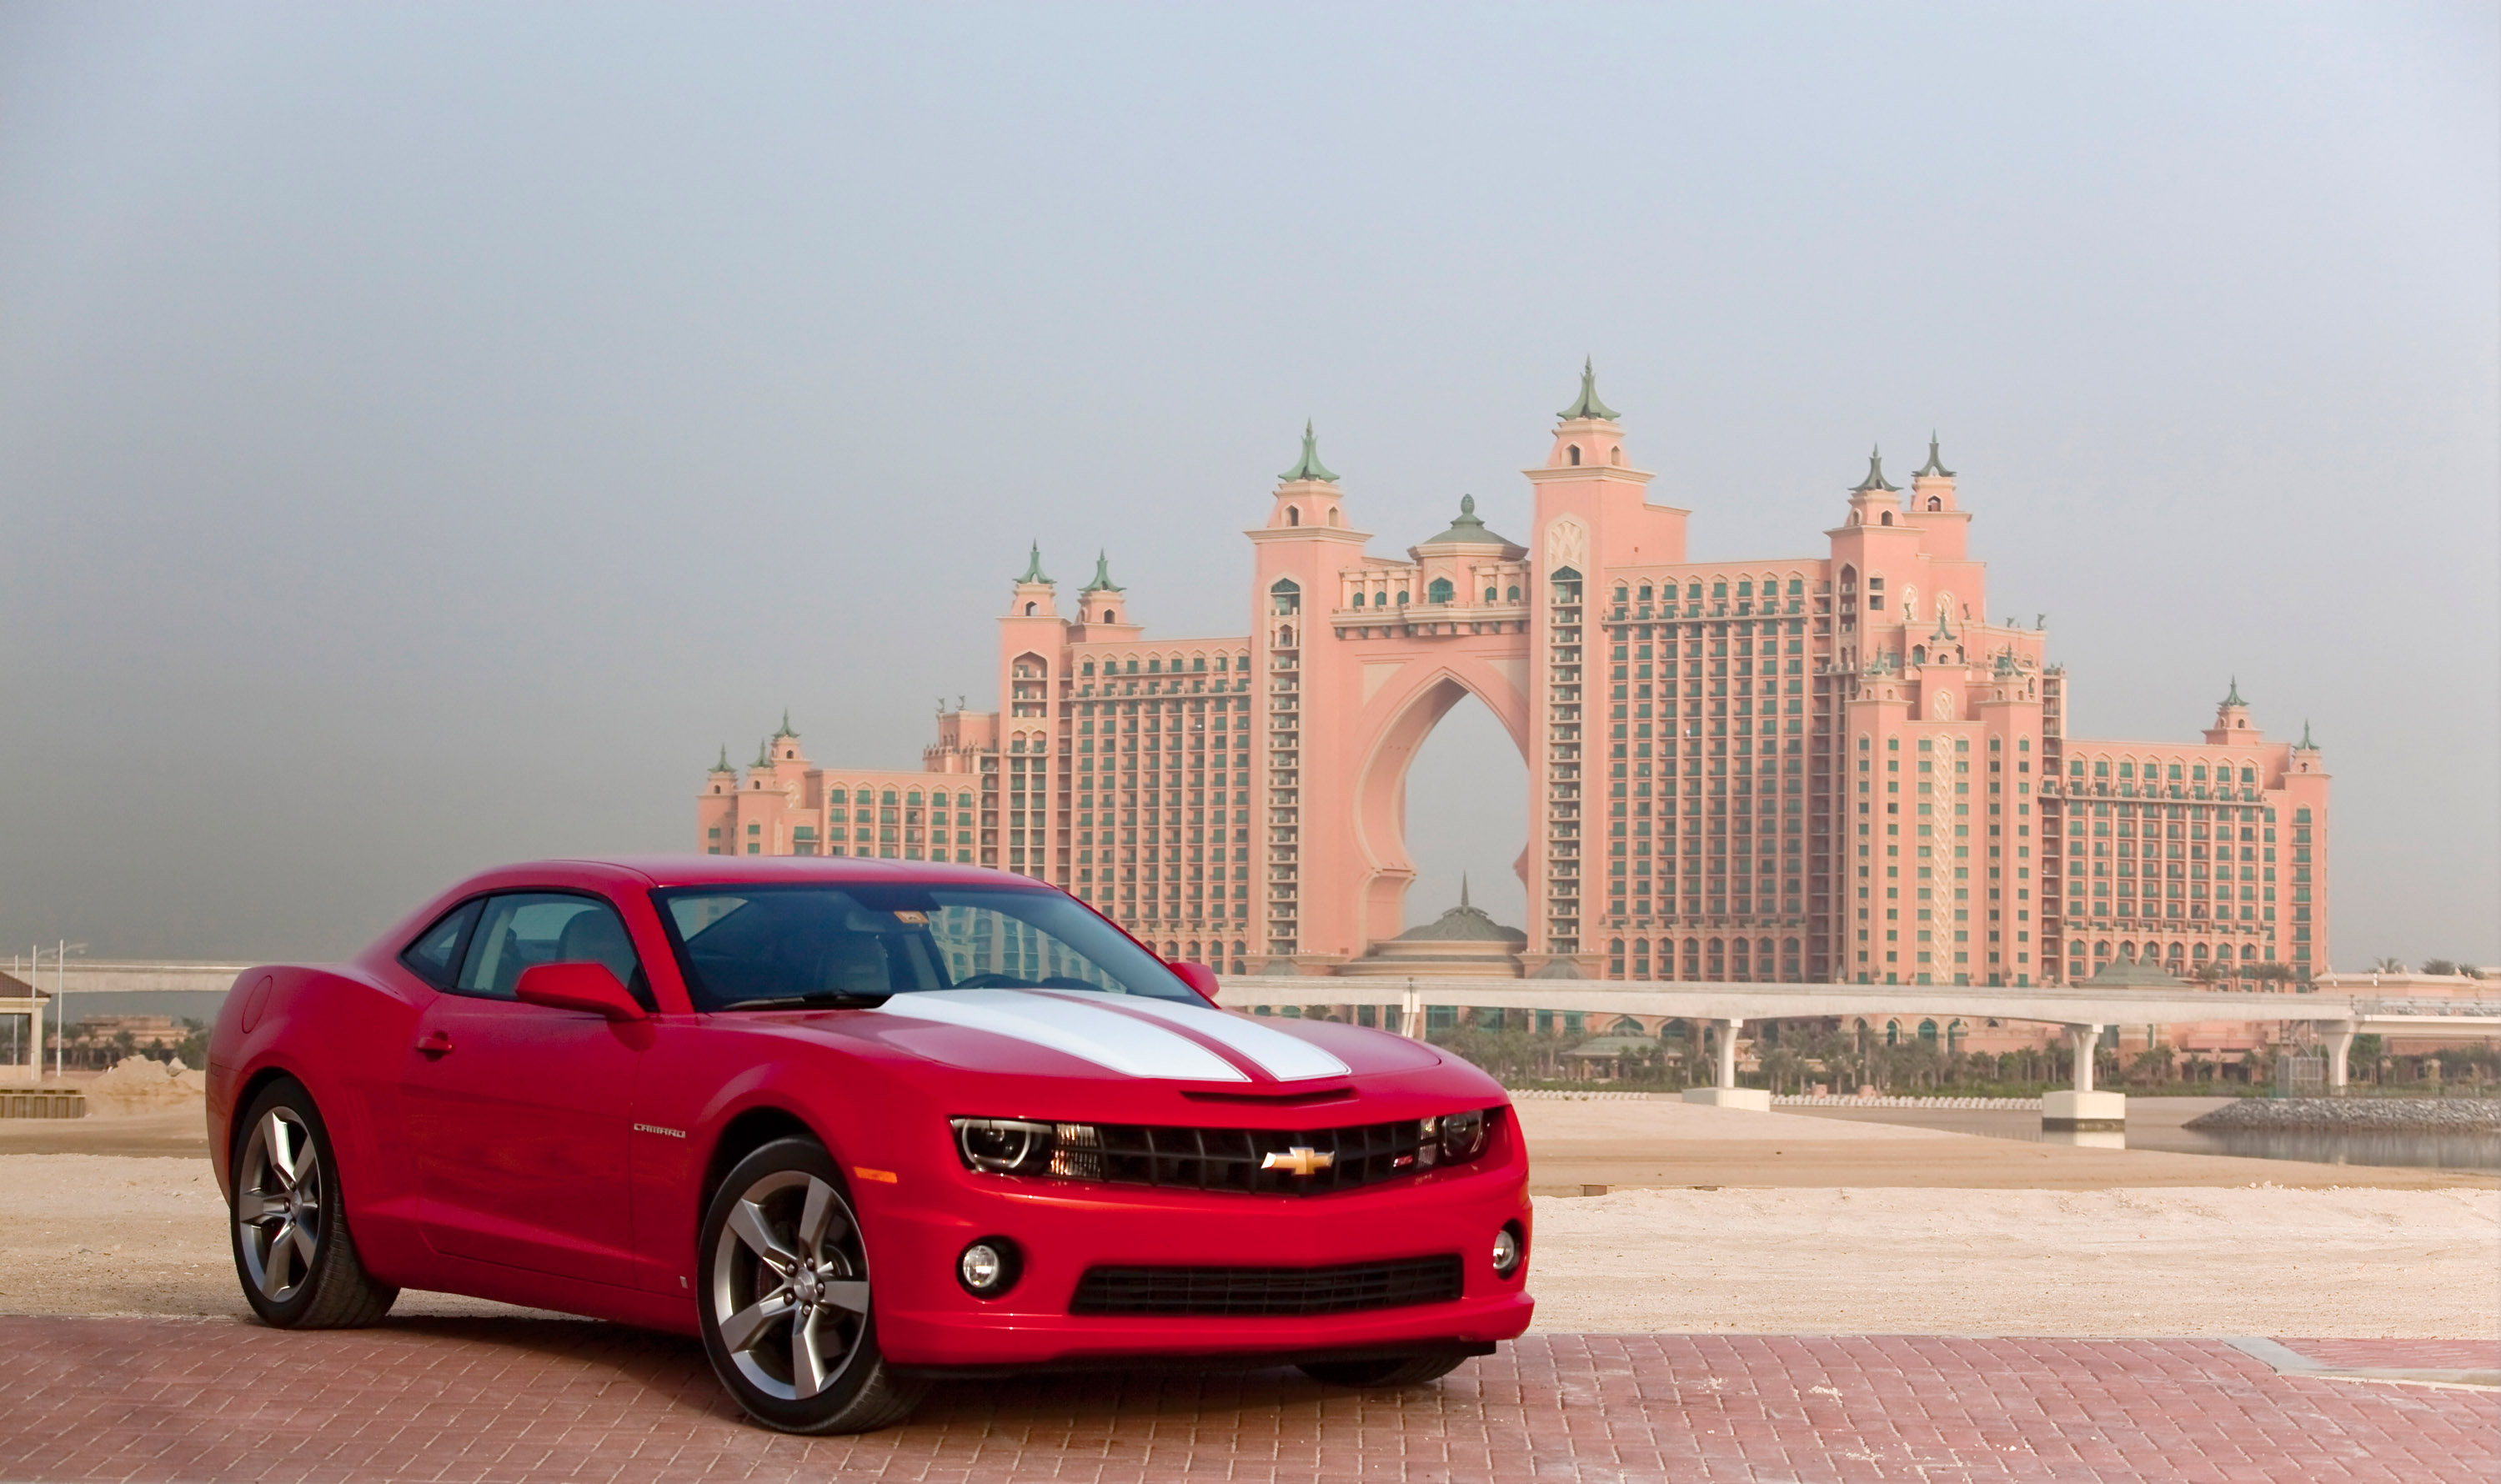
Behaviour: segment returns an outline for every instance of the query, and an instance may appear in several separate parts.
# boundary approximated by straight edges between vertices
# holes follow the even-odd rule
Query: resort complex
[[[1106,559],[1067,597],[1033,549],[998,621],[998,711],[948,710],[917,772],[835,766],[809,759],[787,719],[742,772],[724,752],[697,799],[696,841],[712,853],[853,855],[984,863],[1063,886],[1160,949],[1232,973],[1396,974],[1420,954],[1533,978],[2023,986],[2080,982],[2122,961],[2246,988],[2327,970],[2328,776],[2313,741],[2269,741],[2233,684],[2194,742],[2091,740],[2068,734],[2069,676],[2048,658],[2046,624],[1994,620],[1956,483],[1934,439],[1904,489],[1872,453],[1814,556],[1698,561],[1687,556],[1687,510],[1651,502],[1619,420],[1586,369],[1529,484],[1520,540],[1497,533],[1465,496],[1446,530],[1384,556],[1309,427],[1249,537],[1249,632],[1211,638],[1150,638]],[[1493,711],[1528,763],[1525,929],[1474,944],[1401,934],[1408,885],[1404,777],[1434,724],[1468,694]]]

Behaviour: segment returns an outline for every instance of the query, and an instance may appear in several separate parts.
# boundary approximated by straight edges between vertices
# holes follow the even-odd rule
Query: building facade
[[[1527,760],[1526,940],[1517,957],[1529,977],[1736,981],[2034,984],[2082,980],[2122,958],[2239,980],[2305,978],[2327,967],[2327,778],[2317,747],[2265,740],[2234,687],[2196,743],[2095,741],[2068,736],[2069,677],[2047,658],[2044,625],[1993,621],[1955,480],[1934,444],[1905,491],[1873,455],[1815,556],[1699,561],[1687,556],[1687,511],[1654,502],[1586,367],[1529,486],[1524,541],[1494,534],[1466,498],[1450,528],[1395,556],[1377,555],[1309,429],[1250,540],[1251,631],[1208,639],[1150,639],[1103,559],[1067,607],[1035,550],[999,621],[998,712],[945,711],[919,772],[843,769],[811,762],[786,721],[742,775],[723,756],[697,801],[701,848],[736,853],[847,853],[987,864],[1064,886],[1160,949],[1233,972],[1331,974],[1400,933],[1407,886],[1404,778],[1417,747],[1451,706],[1474,694],[1500,720]]]

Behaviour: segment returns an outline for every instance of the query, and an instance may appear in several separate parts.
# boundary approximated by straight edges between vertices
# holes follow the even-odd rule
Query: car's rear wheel
[[[701,1328],[705,1347],[722,1383],[750,1415],[778,1431],[815,1434],[872,1431],[903,1421],[917,1403],[927,1383],[895,1376],[878,1349],[871,1276],[862,1232],[836,1164],[820,1144],[789,1137],[765,1145],[737,1164],[715,1196],[701,1227]]]
[[[301,1084],[288,1079],[272,1083],[252,1101],[238,1130],[230,1171],[232,1247],[246,1299],[264,1322],[283,1328],[351,1328],[375,1324],[386,1314],[400,1291],[366,1272],[353,1241],[330,1140],[315,1102]]]
[[[1454,1351],[1430,1351],[1410,1356],[1343,1361],[1306,1363],[1297,1367],[1312,1379],[1328,1385],[1364,1388],[1400,1388],[1427,1384],[1449,1374],[1469,1358],[1467,1353]]]

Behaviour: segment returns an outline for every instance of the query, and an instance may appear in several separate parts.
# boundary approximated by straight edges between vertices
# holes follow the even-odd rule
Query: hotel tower
[[[2196,743],[2094,741],[2068,735],[2070,686],[2038,623],[1993,622],[1955,482],[1933,441],[1905,491],[1872,454],[1817,556],[1698,561],[1687,557],[1687,511],[1654,502],[1588,369],[1529,483],[1524,541],[1495,533],[1465,497],[1449,527],[1396,556],[1378,556],[1309,428],[1250,538],[1251,632],[1220,638],[1149,638],[1105,558],[1068,600],[1033,550],[999,620],[998,711],[944,711],[917,772],[814,763],[786,721],[742,773],[723,755],[697,800],[697,843],[714,853],[858,855],[986,864],[1065,887],[1170,957],[1205,961],[1229,973],[1333,974],[1398,933],[1414,869],[1404,840],[1404,777],[1417,747],[1453,704],[1473,693],[1499,719],[1527,761],[1526,942],[1518,960],[1530,977],[1732,981],[2030,984],[2080,981],[2119,957],[2157,961],[2177,972],[2304,979],[2327,967],[2327,774],[2315,745],[2265,740],[2234,686]]]

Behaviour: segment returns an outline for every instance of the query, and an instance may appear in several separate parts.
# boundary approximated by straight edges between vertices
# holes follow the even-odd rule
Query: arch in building
[[[1352,753],[1359,760],[1351,793],[1353,833],[1361,877],[1353,884],[1359,908],[1358,941],[1348,946],[1354,954],[1402,930],[1404,896],[1417,872],[1405,843],[1406,779],[1415,757],[1435,726],[1460,701],[1473,694],[1496,717],[1524,759],[1528,753],[1530,718],[1527,697],[1510,677],[1511,666],[1500,664],[1519,648],[1517,635],[1441,636],[1429,649],[1419,644],[1401,666],[1373,680],[1369,698],[1356,715]],[[1514,866],[1524,874],[1525,856]]]

